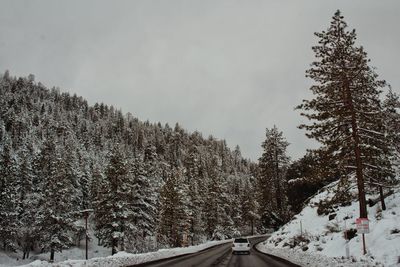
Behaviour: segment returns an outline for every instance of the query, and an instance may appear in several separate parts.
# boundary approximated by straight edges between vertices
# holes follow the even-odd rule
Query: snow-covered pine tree
[[[386,126],[387,136],[388,140],[389,138],[390,145],[394,150],[394,158],[391,160],[396,167],[399,173],[400,165],[400,107],[400,102],[399,95],[397,94],[390,88],[386,96],[383,104],[384,110],[384,114],[385,118],[384,121]]]
[[[256,188],[253,186],[248,178],[245,178],[243,182],[243,187],[240,191],[239,198],[242,204],[241,205],[242,210],[241,211],[241,217],[243,221],[244,227],[246,229],[250,228],[250,233],[248,234],[255,235],[255,226],[256,222],[260,219],[258,212],[260,208],[257,198],[253,197],[253,192],[256,192]]]
[[[84,161],[80,157],[77,142],[73,136],[69,134],[65,137],[64,145],[62,146],[63,160],[65,175],[65,179],[67,179],[72,187],[70,188],[71,192],[70,200],[75,212],[82,210],[89,208],[83,203],[85,194],[85,201],[87,201],[87,181],[83,180],[88,178],[86,177],[81,169],[81,165]],[[86,190],[86,192],[82,191]]]
[[[191,245],[194,245],[200,243],[203,236],[205,235],[204,230],[204,221],[203,223],[204,213],[202,207],[204,207],[204,199],[201,197],[200,192],[202,190],[200,181],[202,178],[200,173],[201,165],[198,151],[196,146],[192,145],[189,150],[189,154],[185,161],[186,172],[185,173],[185,182],[188,186],[188,193],[187,191],[188,199],[188,217],[190,233],[190,241]]]
[[[77,148],[77,153],[79,165],[79,170],[77,178],[78,178],[77,184],[79,185],[78,188],[79,193],[77,193],[79,196],[79,206],[81,210],[83,210],[91,208],[91,194],[90,189],[91,191],[92,171],[92,166],[93,164],[86,150]]]
[[[89,189],[90,195],[91,204],[93,207],[98,200],[99,200],[100,194],[101,185],[102,185],[105,178],[104,172],[102,168],[100,167],[99,163],[95,162],[92,166],[91,169],[91,174],[92,178],[90,182],[90,191]]]
[[[182,246],[184,235],[188,234],[189,227],[187,207],[187,197],[182,172],[180,169],[173,169],[162,188],[160,197],[161,204],[159,231],[159,242],[164,243],[171,247],[177,247]]]
[[[109,163],[106,169],[106,178],[103,182],[98,195],[98,200],[95,205],[96,235],[103,241],[103,245],[112,249],[112,255],[116,253],[119,250],[125,250],[125,235],[134,230],[133,220],[132,201],[133,185],[132,176],[130,175],[126,159],[119,144],[116,144],[109,155]]]
[[[73,182],[70,177],[67,168],[65,154],[65,150],[58,146],[55,139],[48,139],[45,143],[41,151],[40,159],[42,168],[41,172],[42,178],[40,191],[41,197],[39,201],[39,209],[36,217],[38,232],[40,239],[40,245],[43,250],[50,252],[50,261],[54,261],[54,256],[55,252],[62,252],[62,250],[70,247],[73,243],[70,233],[74,231],[73,223],[75,219],[75,208],[73,201],[75,190]]]
[[[144,168],[146,167],[141,157],[137,157],[132,161],[130,170],[133,184],[132,193],[132,218],[134,226],[134,230],[129,237],[130,241],[131,250],[139,252],[147,251],[155,248],[151,247],[154,245],[149,238],[154,235],[157,222],[156,216],[157,214],[156,207],[158,199],[158,193],[156,190],[157,187],[153,184],[151,179],[147,176],[151,170]]]
[[[229,205],[228,192],[226,180],[221,171],[222,163],[221,159],[217,156],[213,156],[208,160],[207,167],[207,178],[206,182],[207,188],[207,192],[204,203],[205,204],[204,209],[206,225],[206,232],[209,238],[220,240],[226,238],[232,231],[233,222],[231,217],[229,215]]]
[[[8,249],[14,251],[17,249],[17,240],[16,238],[18,233],[19,227],[18,215],[20,214],[20,197],[18,193],[20,185],[18,165],[10,143],[6,143],[1,154],[0,163],[0,240],[2,243],[4,250]]]
[[[19,218],[20,225],[18,233],[18,238],[20,241],[20,246],[23,252],[23,259],[28,258],[31,248],[34,244],[34,241],[38,238],[37,234],[37,230],[35,226],[35,221],[36,215],[38,208],[38,201],[39,199],[38,194],[36,194],[37,185],[33,185],[34,177],[34,173],[32,168],[33,148],[23,148],[19,153],[19,157],[21,161],[19,173],[21,183],[20,184],[20,190],[19,190],[21,205],[20,211]]]
[[[318,44],[312,48],[317,59],[307,71],[307,76],[316,82],[310,88],[315,97],[310,100],[305,100],[296,108],[304,110],[301,114],[313,122],[309,125],[303,124],[299,127],[308,131],[307,136],[316,140],[323,145],[322,151],[328,154],[324,157],[334,163],[335,168],[339,171],[342,185],[348,184],[347,180],[355,173],[359,192],[360,208],[360,217],[367,217],[364,183],[366,179],[375,182],[382,182],[390,175],[391,171],[388,161],[388,144],[384,134],[384,128],[381,103],[379,97],[381,90],[385,85],[385,81],[378,80],[378,76],[368,64],[369,60],[363,48],[355,45],[356,35],[355,30],[347,31],[347,25],[339,10],[334,15],[330,26],[327,31],[315,34],[319,39]],[[349,189],[344,187],[338,193]],[[379,177],[375,176],[379,172]]]
[[[262,222],[268,226],[276,226],[284,222],[288,219],[288,209],[286,195],[286,180],[285,176],[289,163],[289,158],[286,153],[286,149],[289,144],[283,136],[283,133],[275,126],[270,129],[266,128],[266,140],[262,143],[263,153],[259,161],[259,170],[258,181],[260,193],[260,213]]]
[[[239,176],[229,175],[227,179],[227,192],[225,195],[224,201],[226,199],[227,203],[225,203],[225,209],[230,219],[228,224],[226,225],[228,229],[226,232],[229,237],[235,237],[240,235],[239,229],[245,230],[246,226],[246,222],[244,221],[243,214],[244,216],[243,209],[243,204],[241,196],[242,196],[243,185],[247,177]],[[242,233],[248,234],[247,231]]]
[[[241,151],[239,145],[236,145],[236,146],[232,154],[233,158],[233,162],[235,167],[240,171],[242,171],[241,167],[242,163],[242,158]]]
[[[324,165],[327,161],[320,158],[320,153],[317,151],[309,150],[303,157],[291,163],[288,169],[286,177],[288,185],[287,190],[288,203],[290,206],[290,210],[295,214],[299,213],[304,208],[304,202],[321,188],[326,185],[336,180],[337,175],[335,172],[333,167]]]

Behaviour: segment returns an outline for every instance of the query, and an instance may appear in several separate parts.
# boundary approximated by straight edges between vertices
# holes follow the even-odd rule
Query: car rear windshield
[[[244,238],[238,238],[234,240],[234,243],[248,243],[248,240]]]

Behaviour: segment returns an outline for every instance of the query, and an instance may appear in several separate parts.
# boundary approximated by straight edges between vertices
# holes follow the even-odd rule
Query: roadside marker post
[[[350,258],[350,254],[349,241],[347,230],[347,224],[345,219],[344,224],[345,222],[344,230],[345,246],[346,258],[348,259]]]
[[[366,249],[365,234],[369,233],[369,222],[368,218],[358,218],[356,219],[357,233],[362,234],[363,248],[363,252],[364,256],[367,252],[366,251]]]

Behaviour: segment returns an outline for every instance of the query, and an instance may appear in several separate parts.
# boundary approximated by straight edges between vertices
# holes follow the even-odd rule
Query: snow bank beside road
[[[46,266],[69,267],[89,266],[98,267],[110,267],[125,266],[143,263],[172,257],[182,255],[198,252],[205,249],[228,242],[232,242],[232,240],[224,240],[220,241],[211,241],[197,246],[193,246],[181,248],[162,249],[155,252],[144,253],[140,254],[133,254],[124,252],[120,252],[112,256],[104,257],[93,258],[88,260],[69,260],[61,262],[51,264],[45,261],[41,261],[37,260],[27,265],[23,265],[23,267],[48,267]]]
[[[333,212],[328,215],[323,215],[319,216],[317,213],[317,203],[323,199],[329,198],[331,193],[327,190],[323,190],[322,192],[311,199],[309,204],[290,222],[271,235],[269,239],[258,246],[261,251],[281,257],[287,258],[292,261],[299,260],[297,263],[303,266],[400,266],[400,191],[398,190],[392,195],[385,199],[387,210],[383,211],[380,208],[380,203],[368,208],[368,214],[370,222],[370,233],[365,235],[367,248],[367,255],[362,255],[362,240],[361,235],[357,235],[348,242],[350,258],[346,260],[346,241],[343,233],[345,229],[356,229],[355,221],[358,216],[359,210],[358,202],[352,202],[351,205],[343,207],[335,207]]]
[[[276,256],[287,260],[298,265],[305,267],[322,267],[320,266],[329,267],[335,267],[339,266],[344,267],[362,267],[371,266],[366,262],[353,262],[350,260],[339,258],[331,258],[319,253],[314,253],[306,252],[285,248],[275,248],[267,247],[261,243],[257,247],[258,250],[264,253]]]

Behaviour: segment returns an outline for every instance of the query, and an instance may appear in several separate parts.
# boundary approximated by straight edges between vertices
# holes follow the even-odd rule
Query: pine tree
[[[202,207],[204,207],[204,200],[201,196],[201,192],[203,189],[200,181],[202,178],[200,172],[201,167],[198,152],[196,147],[192,146],[189,150],[189,155],[185,162],[186,169],[185,176],[185,183],[189,185],[187,194],[188,196],[188,217],[190,233],[190,241],[192,246],[201,242],[201,237],[204,236],[204,221],[203,223],[204,213]]]
[[[326,158],[335,163],[335,168],[339,171],[342,184],[349,184],[345,180],[349,179],[354,172],[357,180],[360,204],[360,217],[367,217],[364,183],[366,179],[372,182],[385,180],[391,173],[390,164],[388,163],[389,153],[388,145],[384,136],[384,128],[381,104],[379,98],[381,88],[385,86],[385,81],[378,80],[378,76],[368,64],[367,55],[363,48],[355,45],[356,35],[355,30],[347,31],[347,25],[339,11],[334,14],[330,27],[325,31],[315,34],[319,39],[318,45],[313,47],[317,61],[313,62],[306,76],[314,80],[314,85],[310,88],[315,96],[312,100],[305,100],[297,108],[306,111],[301,114],[314,122],[309,125],[301,125],[300,128],[308,130],[307,136],[315,139],[323,145],[322,151],[328,154]]]
[[[156,208],[158,196],[154,186],[151,182],[151,179],[146,175],[150,174],[146,171],[145,164],[140,158],[135,158],[132,163],[131,174],[133,178],[132,198],[132,210],[133,214],[132,217],[135,228],[132,234],[131,241],[134,250],[140,252],[147,250],[152,246],[147,238],[154,235],[154,230],[157,222],[156,217]]]
[[[388,140],[389,138],[390,145],[394,150],[394,157],[392,160],[393,163],[398,169],[400,165],[400,112],[399,114],[400,106],[400,101],[398,93],[397,95],[391,88],[387,94],[383,103],[386,129],[387,133],[386,133]]]
[[[81,164],[85,162],[79,158],[78,148],[76,140],[72,137],[69,134],[64,142],[65,143],[62,147],[62,153],[65,176],[65,179],[69,182],[71,186],[70,190],[72,190],[71,194],[70,199],[72,207],[74,207],[75,211],[83,210],[89,208],[82,202],[87,201],[87,180],[83,181],[87,177],[81,178],[85,175],[81,170]],[[86,192],[83,192],[84,189]]]
[[[335,173],[331,174],[333,168],[321,168],[326,161],[320,159],[317,151],[310,150],[301,158],[291,163],[288,169],[286,177],[288,182],[287,195],[291,211],[295,214],[300,212],[305,204],[304,201],[316,193],[322,187],[336,180],[337,176]]]
[[[40,158],[43,168],[41,174],[43,178],[41,185],[41,198],[39,202],[39,208],[36,219],[38,231],[40,235],[40,245],[44,251],[50,251],[50,261],[54,261],[54,256],[55,252],[62,252],[62,250],[70,247],[73,243],[70,233],[74,231],[73,223],[75,219],[73,199],[75,190],[74,186],[68,174],[65,158],[63,158],[65,151],[58,146],[54,140],[47,140],[41,152]]]
[[[288,213],[287,201],[285,192],[286,188],[285,180],[285,175],[289,162],[289,158],[286,154],[286,149],[289,144],[283,136],[283,133],[278,130],[276,126],[270,129],[266,128],[266,140],[263,142],[262,147],[264,151],[259,161],[259,165],[260,173],[258,178],[261,191],[260,196],[260,204],[262,220],[266,225],[271,224],[275,226],[283,222],[287,219],[287,211]]]
[[[224,239],[228,237],[234,229],[232,230],[233,222],[229,215],[229,201],[227,193],[228,191],[226,181],[221,172],[222,162],[218,156],[213,156],[208,164],[207,169],[208,176],[206,181],[207,183],[207,192],[204,203],[205,205],[204,209],[206,225],[206,231],[208,238],[217,239]]]
[[[109,154],[109,163],[106,170],[106,178],[101,185],[100,192],[95,208],[95,212],[97,236],[104,242],[103,245],[112,248],[112,255],[116,253],[119,250],[125,250],[126,234],[134,230],[134,226],[132,222],[133,217],[132,206],[132,202],[133,184],[131,175],[130,175],[125,156],[121,152],[118,143]]]
[[[18,216],[20,212],[20,196],[18,195],[20,184],[18,177],[18,165],[11,149],[11,144],[6,144],[3,149],[0,160],[0,240],[2,241],[4,249],[9,249],[15,251],[17,247],[16,240],[19,228]]]
[[[240,194],[239,198],[242,204],[242,212],[241,210],[243,222],[248,226],[250,226],[251,231],[250,234],[253,235],[255,234],[255,227],[256,221],[260,219],[260,217],[258,213],[260,207],[258,202],[256,198],[254,197],[248,197],[252,195],[252,192],[255,192],[256,190],[249,180],[250,179],[246,179],[245,178],[243,187],[240,193]]]
[[[185,234],[187,235],[189,228],[186,206],[187,197],[185,194],[182,172],[178,169],[174,169],[171,174],[167,179],[161,190],[161,205],[159,233],[161,242],[164,239],[170,247],[178,247],[182,245],[183,239]]]
[[[20,225],[18,233],[18,239],[20,240],[21,246],[23,253],[23,259],[28,258],[31,248],[34,244],[34,241],[38,238],[35,220],[39,205],[38,201],[39,199],[38,194],[36,194],[37,185],[33,185],[34,177],[34,173],[32,167],[32,149],[28,149],[24,148],[20,153],[21,162],[20,169],[19,173],[21,182],[19,191],[20,195],[21,206],[20,210],[19,219]]]

